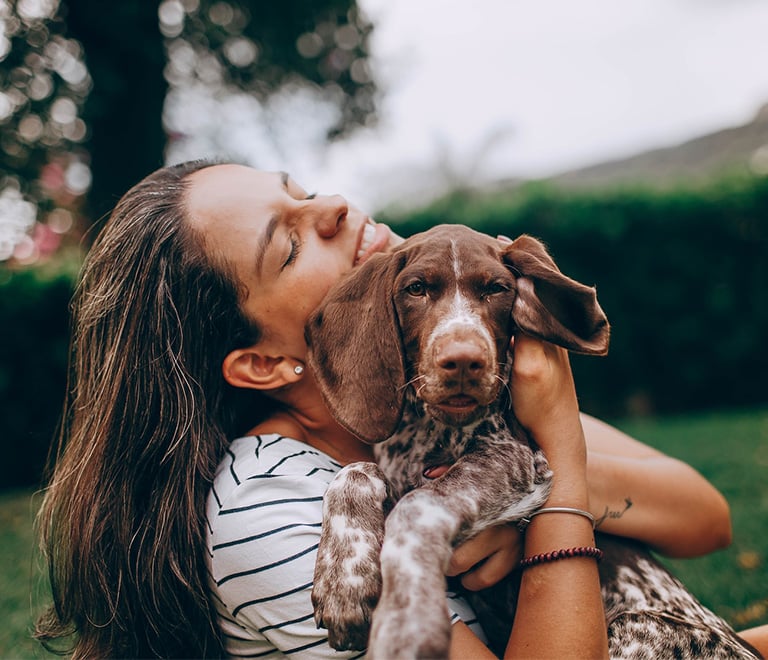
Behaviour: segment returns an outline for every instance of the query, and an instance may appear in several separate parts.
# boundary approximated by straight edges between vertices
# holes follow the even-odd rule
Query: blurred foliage
[[[493,235],[529,233],[545,240],[563,272],[587,284],[597,284],[599,298],[612,324],[612,346],[606,358],[572,357],[582,409],[606,418],[768,404],[768,286],[768,178],[727,179],[705,188],[662,193],[637,190],[611,193],[564,192],[540,184],[502,193],[459,193],[405,217],[389,218],[405,236],[443,222],[468,224]],[[68,306],[79,258],[53,260],[46,268],[19,270],[0,266],[0,415],[4,420],[2,451],[6,459],[0,468],[0,487],[37,483],[65,392],[68,333]]]
[[[42,472],[64,400],[68,357],[69,325],[69,304],[73,291],[78,261],[73,256],[62,257],[55,262],[35,269],[12,270],[0,265],[0,415],[3,419],[2,442],[0,446],[5,459],[0,463],[0,488],[41,484]]]
[[[33,228],[24,200],[39,205],[39,223],[50,225],[54,233],[73,230],[78,234],[111,210],[122,193],[163,163],[167,138],[163,124],[163,105],[170,85],[204,83],[214,96],[236,89],[245,90],[263,100],[287,86],[312,86],[338,108],[338,119],[329,129],[328,138],[338,138],[357,126],[373,122],[375,86],[368,70],[368,38],[373,27],[358,10],[356,0],[283,0],[279,2],[249,2],[245,0],[143,0],[139,2],[107,2],[97,0],[0,0],[0,192],[10,186],[11,194],[0,207],[0,243],[5,223],[14,230],[5,233],[18,237]],[[56,206],[67,209],[71,216],[65,224],[60,213],[49,223],[44,214]],[[34,253],[24,255],[31,264]]]
[[[86,126],[80,115],[91,86],[91,79],[83,61],[81,44],[67,36],[67,31],[55,1],[21,0],[12,4],[5,0],[0,0],[0,160],[0,261],[9,258],[21,243],[19,255],[23,261],[33,261],[41,252],[44,256],[59,247],[61,234],[72,229],[78,197],[90,186],[90,173],[86,164],[87,154],[80,145],[86,138]]]
[[[256,3],[213,0],[188,1],[165,0],[160,7],[161,28],[168,37],[176,39],[171,45],[171,56],[190,48],[197,63],[192,77],[208,84],[218,80],[230,88],[249,91],[263,100],[286,84],[307,82],[322,88],[328,98],[335,100],[340,110],[338,121],[329,130],[329,138],[340,137],[356,126],[368,124],[373,120],[375,86],[368,67],[369,47],[368,40],[373,27],[351,0],[288,0]],[[186,9],[183,23],[179,21],[178,4]]]
[[[406,236],[439,223],[464,223],[490,234],[514,237],[525,232],[543,239],[563,272],[598,289],[598,297],[613,327],[610,354],[601,359],[573,356],[572,361],[583,409],[604,416],[671,412],[768,403],[768,199],[768,178],[726,178],[705,187],[663,192],[638,189],[608,192],[578,192],[559,190],[540,183],[497,193],[459,192],[408,215],[389,218]]]
[[[0,43],[0,140],[2,146],[1,177],[16,176],[28,182],[30,191],[37,200],[47,199],[44,181],[37,180],[41,170],[54,154],[61,155],[74,149],[85,138],[85,128],[78,115],[90,88],[90,78],[82,60],[80,43],[65,37],[66,27],[61,17],[55,14],[55,2],[16,2],[12,7],[4,0],[0,4],[0,16],[4,22]]]

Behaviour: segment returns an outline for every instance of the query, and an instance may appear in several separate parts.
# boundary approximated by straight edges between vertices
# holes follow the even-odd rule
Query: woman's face
[[[233,268],[248,294],[243,306],[246,314],[257,321],[264,330],[264,351],[303,360],[305,356],[304,325],[309,315],[319,304],[331,286],[354,267],[373,253],[386,250],[396,239],[385,225],[377,224],[338,195],[310,195],[285,173],[265,172],[238,165],[216,165],[191,174],[187,205],[190,222],[206,236],[206,249],[224,258]]]

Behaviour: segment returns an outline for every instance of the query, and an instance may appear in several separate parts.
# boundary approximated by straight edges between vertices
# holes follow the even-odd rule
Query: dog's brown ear
[[[389,254],[376,254],[331,289],[321,305],[309,319],[305,332],[309,350],[309,362],[327,406],[336,419],[353,434],[368,442],[381,441],[393,433],[401,418],[404,400],[405,382],[404,354],[393,298],[393,285],[403,255]]]
[[[512,312],[513,321],[526,333],[561,346],[578,353],[604,355],[608,350],[610,328],[606,317],[597,300],[596,290],[573,280],[562,274],[542,244],[531,236],[523,235],[502,250],[504,260],[517,276],[517,295]]]

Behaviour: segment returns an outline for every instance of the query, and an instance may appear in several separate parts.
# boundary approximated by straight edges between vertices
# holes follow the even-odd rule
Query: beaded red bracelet
[[[538,554],[522,559],[519,563],[519,568],[524,569],[539,564],[546,563],[568,558],[579,557],[590,557],[600,561],[604,555],[603,551],[596,547],[572,547],[574,548],[560,549],[545,553]]]

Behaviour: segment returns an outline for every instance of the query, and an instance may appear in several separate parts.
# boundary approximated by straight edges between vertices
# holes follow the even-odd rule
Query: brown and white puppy
[[[507,388],[511,366],[509,348],[514,332],[521,331],[580,353],[603,355],[608,349],[609,325],[592,289],[562,275],[540,242],[526,235],[506,244],[461,226],[441,226],[409,239],[391,253],[375,255],[333,289],[307,324],[310,362],[330,410],[347,429],[373,446],[377,464],[355,463],[342,468],[324,497],[324,519],[312,593],[317,623],[329,630],[329,643],[337,649],[368,649],[369,658],[447,658],[451,621],[445,602],[445,572],[453,547],[489,526],[526,517],[545,503],[552,478],[545,458],[523,430],[510,410]],[[666,571],[641,552],[606,539],[617,562],[604,561],[603,578],[612,654],[657,657],[680,646],[690,658],[692,652],[735,650],[737,642],[726,624],[700,606]],[[502,652],[510,631],[517,593],[517,574],[472,601],[495,650]],[[442,477],[427,480],[423,473],[435,465],[452,465]],[[655,634],[675,645],[648,650]],[[695,623],[685,628],[685,616]]]

